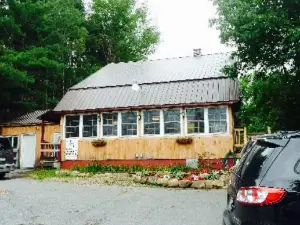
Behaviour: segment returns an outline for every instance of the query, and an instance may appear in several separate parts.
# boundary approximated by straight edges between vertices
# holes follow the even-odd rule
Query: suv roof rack
[[[296,138],[300,138],[300,131],[278,131],[278,132],[271,134],[266,134],[259,136],[256,137],[259,139],[285,139]]]

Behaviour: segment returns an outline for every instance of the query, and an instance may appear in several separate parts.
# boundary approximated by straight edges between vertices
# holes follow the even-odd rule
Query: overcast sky
[[[150,58],[154,59],[159,58],[164,58],[193,55],[193,48],[201,48],[203,53],[205,54],[228,51],[233,50],[220,43],[219,32],[214,28],[209,28],[209,19],[215,16],[216,10],[211,0],[148,0],[150,15],[154,24],[157,25],[161,33],[161,42],[156,51]]]
[[[209,28],[209,19],[215,17],[216,10],[211,0],[138,0],[139,3],[147,1],[151,20],[157,26],[161,34],[161,42],[158,46],[156,52],[148,58],[154,59],[187,56],[192,56],[194,48],[201,48],[204,55],[205,54],[230,51],[233,50],[220,43],[219,32],[214,28]],[[86,2],[90,2],[92,0],[83,0]]]

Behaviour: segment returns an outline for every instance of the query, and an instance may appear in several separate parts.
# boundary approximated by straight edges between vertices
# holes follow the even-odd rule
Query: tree
[[[104,65],[113,62],[120,62],[135,61],[144,59],[155,50],[155,47],[159,41],[159,34],[155,27],[151,25],[147,17],[147,7],[144,5],[138,6],[134,0],[94,0],[94,3],[92,7],[92,13],[87,20],[87,28],[89,32],[88,41],[87,43],[89,55],[96,61],[101,61]]]
[[[212,20],[212,24],[220,30],[222,42],[236,47],[238,49],[232,54],[237,60],[233,66],[225,68],[225,72],[234,77],[238,76],[243,77],[242,82],[243,105],[241,112],[241,118],[248,126],[250,123],[253,129],[263,129],[264,126],[269,125],[276,129],[300,129],[300,123],[300,84],[300,2],[296,0],[283,1],[279,0],[271,0],[267,1],[261,0],[214,0],[218,13],[218,17]]]
[[[49,109],[53,108],[69,88],[108,63],[123,61],[132,61],[143,59],[152,52],[159,39],[159,35],[155,28],[151,26],[147,18],[147,10],[145,6],[138,7],[133,0],[95,0],[92,14],[86,14],[82,0],[0,0],[0,111],[10,112],[14,111],[23,112],[30,111],[34,109]]]

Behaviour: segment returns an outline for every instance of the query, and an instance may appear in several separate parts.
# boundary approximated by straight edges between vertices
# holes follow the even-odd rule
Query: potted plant
[[[191,144],[193,141],[194,140],[190,137],[178,137],[176,140],[177,143],[180,144]]]
[[[94,147],[101,147],[106,146],[107,142],[106,140],[102,139],[96,139],[98,140],[94,140],[91,142]]]

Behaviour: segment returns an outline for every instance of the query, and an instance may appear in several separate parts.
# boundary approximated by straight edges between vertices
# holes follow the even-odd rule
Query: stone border
[[[155,176],[148,176],[132,175],[133,177],[133,181],[137,183],[143,184],[147,184],[157,186],[173,188],[183,188],[204,189],[224,189],[228,187],[229,179],[229,175],[221,175],[219,179],[217,180],[193,180],[195,181],[187,180],[179,180],[175,178],[159,178]]]

